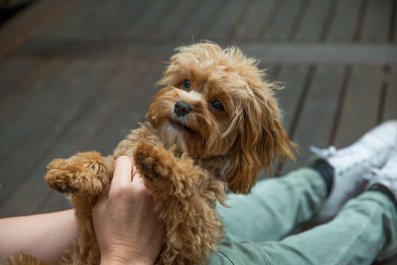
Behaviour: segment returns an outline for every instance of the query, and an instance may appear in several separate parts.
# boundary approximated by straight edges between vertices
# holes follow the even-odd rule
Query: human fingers
[[[142,178],[138,172],[137,171],[133,173],[132,183],[134,187],[140,188],[144,188],[144,183]]]
[[[132,161],[129,157],[125,156],[121,156],[116,159],[112,182],[111,184],[110,191],[115,190],[121,187],[131,183],[131,180],[133,165]]]

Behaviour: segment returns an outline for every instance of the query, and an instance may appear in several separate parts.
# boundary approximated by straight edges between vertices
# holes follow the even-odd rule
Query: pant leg
[[[332,265],[362,265],[371,264],[379,252],[397,244],[397,211],[391,200],[381,193],[373,191],[368,191],[346,204],[336,219],[326,224],[296,235],[288,237],[278,242],[266,242],[258,243],[247,241],[235,243],[231,242],[223,242],[217,251],[211,256],[210,265],[226,264],[241,265],[261,264],[274,265],[317,265],[321,264]]]
[[[231,194],[227,202],[229,209],[218,205],[218,210],[223,220],[225,227],[225,240],[235,242],[246,240],[257,242],[275,240],[279,240],[287,235],[299,224],[310,219],[313,215],[320,207],[326,195],[326,190],[325,183],[317,171],[309,168],[304,168],[292,172],[283,177],[259,181],[249,196]]]
[[[332,265],[355,264],[360,265],[371,264],[382,249],[385,249],[396,244],[397,240],[397,212],[394,205],[389,198],[378,192],[369,191],[364,193],[357,198],[350,201],[342,210],[336,219],[329,223],[300,234],[288,237],[280,242],[265,242],[260,245],[268,259],[270,264],[311,264],[315,265],[322,264]]]

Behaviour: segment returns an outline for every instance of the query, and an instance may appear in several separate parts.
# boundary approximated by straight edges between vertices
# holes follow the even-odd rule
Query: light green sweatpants
[[[310,219],[316,211],[320,209],[326,194],[324,181],[314,169],[304,168],[293,172],[284,177],[266,180],[259,182],[249,196],[231,195],[227,203],[231,208],[218,207],[219,212],[223,219],[225,226],[225,239],[210,258],[209,265],[228,264],[241,265],[245,264],[292,265],[337,265],[352,264],[363,265],[372,263],[380,251],[397,243],[397,212],[391,200],[381,193],[373,191],[366,191],[356,198],[347,203],[336,218],[328,223],[298,234],[288,236],[298,225]]]

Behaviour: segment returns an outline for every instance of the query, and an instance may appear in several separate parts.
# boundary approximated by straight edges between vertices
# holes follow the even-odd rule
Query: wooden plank
[[[31,81],[32,77],[32,73],[36,68],[39,63],[37,60],[33,60],[28,58],[21,58],[17,59],[8,60],[4,59],[0,60],[0,78],[1,82],[0,97],[0,123],[8,111],[12,104],[13,106],[16,99],[17,100],[18,96],[26,93],[29,89],[29,85],[31,86],[33,82],[28,82],[24,85],[18,85],[21,83],[21,79],[28,79]]]
[[[106,124],[106,128],[100,130],[94,141],[90,143],[90,147],[105,153],[111,153],[114,149],[119,141],[125,138],[131,129],[136,128],[139,121],[143,121],[144,115],[148,107],[152,97],[157,89],[153,83],[158,80],[163,69],[163,64],[158,63],[152,63],[151,67],[137,86],[139,89],[135,95],[134,104],[123,104],[121,108],[117,111],[112,119]]]
[[[283,65],[279,74],[277,78],[278,80],[284,88],[278,92],[276,96],[279,100],[280,106],[284,114],[284,123],[287,130],[289,130],[297,108],[299,98],[303,89],[304,82],[309,70],[308,66],[296,65]]]
[[[240,23],[236,25],[236,30],[233,36],[234,39],[243,40],[254,40],[258,36],[260,29],[260,25],[263,25],[269,19],[270,13],[272,9],[272,5],[274,5],[274,0],[254,0],[249,7],[249,9],[243,19]]]
[[[287,72],[284,72],[287,74],[284,78],[281,71],[280,80],[291,80],[290,82],[285,84],[293,87],[293,90],[289,90],[288,94],[285,92],[280,94],[280,105],[281,109],[284,113],[284,124],[287,131],[292,140],[297,126],[297,122],[301,114],[302,107],[308,91],[315,71],[315,67],[307,65],[309,66],[300,66],[293,68],[289,68]],[[277,163],[277,169],[276,176],[283,172],[284,163]]]
[[[390,34],[389,41],[390,42],[395,42],[397,39],[397,1],[395,1],[393,2],[392,11],[391,22],[390,31],[389,36]]]
[[[383,120],[396,119],[397,119],[397,65],[393,65],[391,68],[389,73],[387,77],[387,91],[385,95],[385,102],[383,114]]]
[[[97,135],[108,128],[110,121],[116,117],[121,106],[128,105],[126,106],[134,105],[137,100],[137,96],[141,89],[133,89],[144,74],[148,67],[147,63],[140,63],[137,67],[136,62],[133,62],[129,61],[120,61],[118,64],[119,70],[109,83],[101,84],[104,88],[102,93],[85,104],[84,109],[78,117],[73,122],[62,134],[59,141],[47,157],[49,157],[53,154],[57,154],[61,153],[68,157],[79,151],[96,150],[90,145],[97,140]],[[38,193],[34,202],[30,208],[25,210],[34,212],[38,211],[41,212],[48,208],[48,204],[57,205],[54,201],[59,201],[60,208],[66,206],[61,203],[64,199],[54,191],[47,188],[46,185],[41,185],[42,191]],[[128,114],[124,113],[120,115],[125,118]],[[106,154],[111,153],[110,151],[102,153]],[[120,139],[111,139],[114,141]],[[104,151],[100,149],[96,151]]]
[[[93,13],[95,9],[92,1],[84,1],[71,7],[67,11],[64,15],[55,16],[51,22],[36,29],[31,34],[34,39],[55,39],[60,40],[65,39],[66,36],[70,38],[76,39],[80,30],[80,26],[87,16],[91,18]]]
[[[134,23],[125,28],[124,34],[124,38],[129,37],[138,37],[143,35],[146,31],[150,30],[150,27],[156,23],[160,23],[164,19],[163,15],[166,16],[166,11],[170,9],[175,4],[175,0],[163,0],[154,2],[155,4],[150,5],[147,10],[143,13],[139,15],[138,20]]]
[[[195,39],[200,40],[201,35],[199,34],[208,27],[210,26],[210,22],[212,22],[212,18],[217,15],[217,11],[222,9],[225,3],[224,0],[204,0],[198,8],[184,24],[176,35],[177,38],[181,39],[192,40],[194,43]]]
[[[376,0],[369,0],[368,7],[366,15],[362,29],[361,36],[360,40],[368,42],[386,42],[388,36],[390,24],[391,15],[393,10],[392,5],[393,0],[384,0],[380,1]]]
[[[337,110],[340,91],[342,85],[345,69],[345,67],[341,65],[322,65],[317,67],[314,77],[309,90],[300,116],[298,125],[293,136],[293,140],[300,146],[300,154],[297,159],[293,164],[287,164],[283,171],[286,172],[307,165],[310,155],[309,146],[313,145],[323,148],[329,146],[334,118],[334,116]]]
[[[109,62],[98,61],[95,66],[80,61],[72,63],[62,74],[58,76],[57,84],[43,96],[42,101],[38,100],[32,103],[31,107],[36,107],[37,112],[29,107],[24,111],[38,113],[43,119],[32,119],[37,121],[37,131],[27,131],[28,136],[20,138],[20,144],[6,157],[0,162],[0,170],[5,174],[1,176],[2,188],[2,192],[0,195],[0,204],[2,204],[14,187],[20,183],[42,159],[42,157],[53,144],[57,142],[60,132],[72,122],[79,113],[80,109],[84,106],[85,102],[97,94],[96,86],[112,73],[109,68]],[[59,91],[62,97],[50,97],[52,90]],[[75,82],[77,73],[82,77],[80,83]],[[48,112],[46,105],[51,105],[52,112]],[[27,117],[32,114],[23,112],[23,117]],[[18,125],[30,120],[21,119]],[[75,92],[77,88],[78,93]]]
[[[69,15],[61,17],[51,25],[37,33],[37,38],[40,39],[42,38],[60,41],[65,39],[80,40],[101,40],[109,38],[126,38],[125,32],[134,25],[141,18],[142,14],[146,13],[146,9],[152,4],[152,1],[147,1],[137,0],[128,2],[120,0],[114,1],[104,1],[100,2],[99,1],[84,1],[75,8],[69,11]]]
[[[313,78],[316,73],[317,69],[317,67],[313,65],[310,65],[309,67],[303,83],[301,92],[298,98],[295,109],[294,114],[291,120],[289,127],[289,136],[293,138],[295,134],[297,126],[298,126],[302,112],[303,109],[307,99],[307,94],[309,93]]]
[[[60,39],[64,39],[66,37],[80,39],[104,39],[108,36],[108,32],[110,32],[115,29],[114,26],[114,22],[118,20],[125,14],[121,12],[124,2],[117,0],[110,1],[98,0],[96,1],[86,1],[84,9],[80,10],[74,10],[74,12],[80,13],[80,16],[75,20],[73,24],[69,24],[70,26],[69,31],[58,31],[60,32],[64,32],[64,36],[60,35]],[[54,30],[55,30],[59,27],[55,27]]]
[[[306,64],[310,63],[317,64],[328,63],[351,64],[393,64],[397,62],[397,47],[394,45],[379,45],[337,44],[330,43],[326,44],[288,44],[262,45],[258,44],[242,45],[241,46],[249,55],[253,55],[258,58],[268,63],[302,64]]]
[[[0,144],[2,148],[0,151],[0,160],[9,155],[15,143],[20,144],[15,140],[24,133],[29,133],[35,130],[37,117],[41,117],[38,112],[50,113],[45,105],[41,105],[41,100],[43,96],[48,94],[57,95],[58,91],[50,86],[45,87],[43,84],[54,80],[57,72],[62,65],[60,62],[52,62],[46,61],[38,64],[38,60],[30,64],[31,69],[23,78],[19,77],[19,82],[12,87],[1,86],[6,90],[11,90],[16,93],[9,92],[8,100],[3,105],[4,109],[1,113],[0,118],[0,122],[5,125],[0,130],[2,136],[0,139]],[[52,91],[47,94],[47,89]]]
[[[272,82],[278,83],[277,79],[280,72],[281,68],[279,65],[275,64],[265,64],[261,63],[258,65],[259,69],[264,69],[266,74],[266,77],[267,81]]]
[[[294,64],[298,63],[305,64],[311,63],[374,64],[393,64],[397,63],[397,46],[390,44],[355,44],[347,43],[343,44],[331,43],[306,43],[308,44],[297,43],[261,44],[256,42],[252,43],[242,43],[237,45],[250,56],[254,56],[268,63],[274,64],[281,63]],[[144,57],[150,59],[156,59],[170,54],[174,49],[182,44],[180,40],[169,40],[166,44],[157,42],[140,43],[134,42],[94,42],[79,41],[73,42],[33,41],[15,50],[14,55],[19,57],[26,56],[44,56],[50,58],[77,58],[83,56],[87,56],[96,58],[117,56],[118,57]],[[219,44],[224,47],[231,44],[220,40]],[[190,40],[185,44],[191,44]]]
[[[341,120],[339,121],[337,134],[334,144],[338,147],[348,146],[364,133],[376,125],[380,99],[381,84],[382,68],[379,66],[363,66],[359,65],[353,67],[352,75],[343,106]]]
[[[123,21],[126,16],[131,16],[131,13],[127,13],[125,9],[126,9],[130,12],[135,12],[136,10],[143,1],[131,1],[131,4],[130,4],[123,0],[114,0],[110,1],[104,0],[96,0],[91,2],[91,6],[90,10],[94,11],[91,17],[87,15],[83,23],[79,23],[79,29],[78,29],[81,34],[78,38],[90,38],[98,40],[102,40],[111,37],[111,33],[119,29],[118,27],[120,22]],[[130,28],[125,25],[126,24],[121,24],[122,29]],[[126,8],[131,5],[130,9]]]
[[[154,23],[151,29],[143,33],[144,38],[158,39],[168,39],[172,38],[179,32],[181,28],[189,19],[196,11],[199,5],[201,5],[201,0],[193,0],[189,1],[181,1],[174,5],[172,9],[168,13],[163,15],[167,18],[158,23]]]
[[[332,4],[336,1],[332,0],[327,0],[323,1],[311,1],[308,6],[307,10],[302,22],[293,39],[300,42],[318,41],[321,37],[323,31],[328,19],[328,13],[332,11]]]
[[[67,149],[73,153],[78,150],[82,151],[87,150],[97,150],[104,154],[111,154],[117,143],[127,135],[130,130],[137,127],[137,122],[142,120],[150,99],[155,90],[152,83],[159,77],[161,66],[159,63],[153,64],[151,62],[149,70],[145,64],[143,68],[144,72],[140,72],[133,78],[126,76],[119,81],[121,86],[133,87],[136,89],[127,89],[122,96],[125,102],[118,102],[115,106],[110,115],[97,115],[102,121],[92,125],[95,129],[85,136],[83,140],[76,145]],[[50,210],[57,210],[64,209],[65,206],[63,197],[51,190],[46,190],[46,196],[42,197],[33,208],[33,212],[37,211],[42,212]],[[124,67],[124,71],[128,72],[133,65],[128,65]],[[79,126],[77,123],[75,126],[77,131]],[[69,141],[65,140],[64,142],[66,145]],[[61,151],[65,148],[59,147]]]
[[[270,27],[262,38],[266,41],[287,41],[290,37],[291,31],[294,27],[295,22],[298,17],[301,5],[303,5],[306,0],[297,0],[295,1],[284,1],[282,2]]]
[[[327,42],[338,42],[342,41],[345,42],[349,42],[353,37],[356,27],[357,22],[359,15],[360,8],[362,0],[352,0],[346,1],[340,0],[338,4],[328,35],[326,37]]]
[[[111,23],[113,29],[108,33],[107,37],[111,39],[120,39],[125,37],[125,30],[135,24],[142,14],[146,13],[147,9],[154,3],[149,0],[142,0],[128,1],[120,0],[124,5],[120,14],[118,18]]]
[[[60,105],[57,103],[70,93],[63,87],[57,85],[59,84],[57,78],[61,78],[65,76],[73,80],[73,69],[66,69],[60,76],[58,71],[64,65],[59,63],[55,65],[44,63],[39,68],[36,76],[41,82],[37,89],[31,87],[29,93],[24,97],[18,97],[19,101],[14,102],[14,107],[10,111],[9,109],[10,115],[3,121],[6,125],[2,133],[2,138],[0,142],[5,147],[0,152],[0,158],[8,156],[15,150],[14,145],[21,145],[20,138],[29,141],[38,130],[47,130],[42,127],[44,123],[58,120],[57,113],[65,109],[59,109]],[[12,152],[7,151],[11,148]]]
[[[42,105],[40,100],[43,95],[47,95],[46,90],[51,88],[45,87],[40,83],[35,86],[32,86],[30,81],[38,82],[36,78],[41,81],[45,79],[54,80],[56,71],[52,71],[58,67],[47,67],[50,66],[44,63],[32,70],[34,74],[31,76],[21,80],[18,86],[27,86],[28,90],[16,96],[14,101],[10,101],[5,104],[6,111],[3,112],[0,118],[1,121],[4,125],[1,130],[2,137],[0,139],[0,144],[4,147],[0,152],[0,159],[11,154],[8,152],[13,149],[13,145],[18,137],[20,137],[23,133],[27,133],[34,130],[35,126],[35,120],[31,117],[39,117],[38,111],[51,113]],[[50,94],[56,95],[57,90],[51,90]]]
[[[359,41],[361,38],[363,27],[364,21],[368,11],[368,6],[369,0],[362,0],[358,14],[358,15],[355,28],[353,35],[353,39],[352,37],[353,42],[359,42]]]
[[[60,91],[58,86],[54,86],[53,89],[49,89],[50,93],[46,93],[38,95],[35,99],[28,103],[31,104],[24,106],[26,107],[18,110],[18,114],[15,115],[15,119],[11,120],[14,122],[16,128],[11,128],[17,133],[23,129],[27,135],[23,138],[21,143],[19,147],[23,150],[28,149],[25,153],[35,150],[30,148],[29,149],[30,145],[25,146],[26,142],[32,139],[32,135],[34,135],[35,130],[31,127],[33,127],[30,123],[34,124],[35,116],[36,118],[40,117],[40,114],[44,114],[45,112],[52,113],[45,109],[46,99],[49,103],[52,99],[47,96],[52,95],[56,98],[56,97],[62,89]],[[72,79],[70,71],[66,70],[62,73],[66,79]],[[3,162],[8,162],[6,157],[6,161],[2,160],[2,163],[4,163],[4,167],[8,167],[8,163]],[[69,86],[71,87],[73,86],[63,80],[61,81],[65,83],[65,86]],[[12,157],[13,153],[7,154],[8,158]],[[28,126],[25,126],[25,123],[28,123]],[[17,156],[13,159],[17,160]],[[17,151],[13,149],[14,153]],[[4,132],[1,133],[4,135]]]
[[[239,22],[241,17],[249,4],[250,3],[246,1],[234,0],[229,0],[227,5],[223,7],[221,16],[216,16],[216,20],[212,22],[210,27],[206,28],[201,35],[206,39],[213,40],[217,40],[226,38],[233,34],[235,28]]]

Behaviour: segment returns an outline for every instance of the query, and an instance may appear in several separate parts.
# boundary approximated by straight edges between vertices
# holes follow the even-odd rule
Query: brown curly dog
[[[224,204],[226,188],[233,192],[248,194],[255,183],[257,174],[261,168],[271,170],[274,160],[292,158],[294,145],[288,137],[282,124],[278,104],[273,95],[276,85],[266,81],[264,72],[258,69],[256,60],[246,57],[235,47],[223,49],[212,43],[201,43],[178,48],[169,65],[158,83],[163,87],[155,96],[146,115],[147,121],[131,132],[126,139],[120,142],[111,157],[105,157],[96,152],[79,153],[68,159],[57,159],[48,164],[48,172],[45,178],[50,187],[62,193],[69,194],[76,211],[76,216],[81,231],[80,238],[73,242],[60,264],[100,264],[100,255],[92,222],[91,212],[99,196],[104,192],[108,192],[112,176],[114,159],[122,155],[133,158],[146,187],[154,199],[157,211],[166,228],[165,246],[158,263],[168,265],[173,264],[182,265],[205,264],[210,254],[216,247],[223,235],[223,227],[215,208],[216,200]],[[21,254],[8,259],[8,264],[46,264],[27,255]]]

